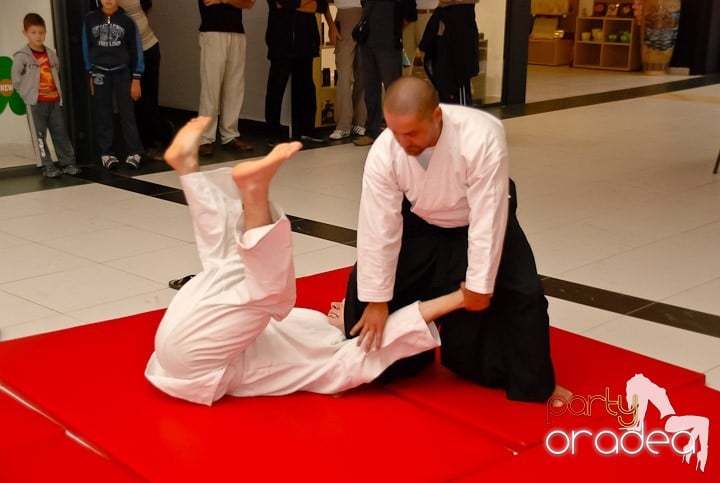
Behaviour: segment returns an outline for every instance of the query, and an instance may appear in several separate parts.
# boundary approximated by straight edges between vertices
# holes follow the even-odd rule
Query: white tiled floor
[[[535,250],[540,272],[557,278],[720,315],[720,176],[711,173],[720,145],[720,84],[680,92],[505,120],[511,156],[511,170],[519,191],[519,217]],[[186,206],[94,184],[4,197],[0,197],[0,337],[9,339],[165,307],[176,293],[166,287],[167,280],[200,270]],[[354,229],[356,225],[363,160],[368,148],[345,145],[301,152],[281,169],[271,192],[290,214]],[[720,338],[705,336],[556,299],[550,299],[551,320],[555,326],[706,373],[708,384],[720,389]],[[296,270],[299,276],[350,265],[356,256],[353,248],[313,237],[294,234]],[[157,184],[178,187],[177,175],[167,172],[142,177]],[[641,85],[647,78],[629,75],[622,87]]]

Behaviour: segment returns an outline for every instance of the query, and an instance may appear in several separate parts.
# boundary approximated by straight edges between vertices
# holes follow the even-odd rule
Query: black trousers
[[[291,105],[292,131],[292,136],[312,135],[314,130],[316,113],[316,93],[312,73],[313,58],[307,59],[271,59],[267,85],[265,105],[265,116],[268,134],[272,136],[279,135],[281,131],[280,121],[283,97],[289,77],[291,80],[291,91],[292,101]]]
[[[114,130],[114,116],[113,99],[117,106],[120,118],[120,122],[125,144],[126,155],[143,153],[143,146],[139,136],[134,113],[134,104],[130,94],[131,76],[129,69],[122,69],[114,71],[97,71],[92,74],[92,78],[94,86],[94,94],[92,98],[92,104],[95,127],[95,135],[100,153],[102,155],[114,154],[113,150]]]
[[[442,344],[440,351],[442,364],[460,376],[489,387],[506,389],[508,399],[524,401],[547,401],[555,387],[554,371],[550,355],[548,305],[539,281],[532,252],[515,216],[516,202],[514,185],[511,181],[511,204],[502,256],[493,297],[489,308],[480,312],[456,311],[439,319]],[[467,267],[467,227],[446,229],[429,224],[410,211],[410,203],[405,199],[403,206],[403,235],[393,299],[388,303],[391,312],[416,300],[424,300],[455,291],[464,280]],[[433,361],[434,351],[398,361],[378,379],[383,382],[399,377],[416,374]],[[355,265],[348,283],[344,313],[346,334],[360,318],[367,304],[357,299],[357,274]]]
[[[159,73],[161,57],[160,46],[159,42],[144,52],[145,71],[141,80],[142,97],[135,104],[135,115],[138,129],[143,145],[147,147],[163,147],[169,144],[172,133],[168,123],[163,117],[159,110]]]
[[[385,49],[362,46],[360,48],[362,73],[364,85],[364,96],[367,113],[366,132],[368,136],[375,138],[380,134],[383,117],[382,103],[383,93],[383,85],[386,89],[392,82],[402,76],[402,50],[390,48]]]

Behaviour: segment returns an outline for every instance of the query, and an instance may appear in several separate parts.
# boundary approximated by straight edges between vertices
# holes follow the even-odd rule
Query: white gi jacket
[[[313,310],[292,308],[295,300],[295,283],[289,221],[276,206],[271,208],[274,224],[245,231],[238,192],[231,179],[229,167],[213,171],[186,175],[181,178],[192,217],[203,270],[180,290],[170,305],[158,329],[155,340],[155,351],[151,356],[144,374],[153,385],[172,396],[208,405],[226,394],[237,396],[280,395],[302,390],[323,393],[334,393],[371,381],[396,360],[437,347],[441,343],[435,325],[424,323],[416,303],[395,312],[388,320],[381,349],[367,353],[352,340],[346,340],[343,333],[329,324],[326,316]]]
[[[478,293],[493,293],[501,255],[508,214],[508,156],[504,130],[500,121],[487,113],[467,107],[441,104],[443,126],[441,134],[432,154],[427,170],[423,169],[416,158],[407,154],[388,128],[376,139],[367,157],[364,174],[358,225],[358,298],[366,302],[385,302],[392,299],[403,225],[401,211],[403,196],[412,203],[412,212],[432,224],[442,227],[454,227],[469,226],[467,284],[468,289]]]

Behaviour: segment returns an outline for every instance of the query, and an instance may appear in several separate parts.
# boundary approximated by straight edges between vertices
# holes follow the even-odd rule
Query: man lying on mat
[[[207,172],[199,172],[198,145],[210,118],[192,119],[180,130],[165,155],[167,162],[179,173],[190,211],[203,270],[180,290],[168,308],[155,336],[155,351],[150,358],[145,374],[152,384],[167,394],[207,406],[227,394],[234,396],[281,395],[303,390],[318,393],[336,393],[371,381],[395,361],[436,347],[441,342],[432,320],[464,306],[462,288],[431,300],[410,304],[393,313],[388,320],[382,345],[369,353],[354,340],[347,340],[341,328],[331,325],[327,316],[316,311],[293,307],[296,296],[290,223],[279,207],[269,201],[269,184],[280,165],[301,148],[298,142],[277,145],[265,158]]]

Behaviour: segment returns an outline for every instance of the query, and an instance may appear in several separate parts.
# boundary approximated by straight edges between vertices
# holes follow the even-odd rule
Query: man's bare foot
[[[188,174],[199,170],[198,159],[198,149],[201,137],[211,120],[209,117],[198,117],[192,119],[181,128],[176,135],[171,144],[165,152],[164,157],[167,163],[180,175]]]
[[[553,401],[552,403],[553,407],[559,407],[563,405],[563,403],[569,403],[569,402],[573,395],[571,391],[557,384],[553,393]]]
[[[238,163],[232,170],[232,177],[242,194],[244,201],[246,196],[252,196],[255,191],[259,192],[265,199],[271,181],[281,164],[302,148],[302,144],[299,142],[277,144],[271,152],[267,154],[264,158],[257,160]]]
[[[331,325],[339,330],[344,333],[345,332],[344,321],[344,300],[339,302],[332,302],[330,311],[328,313],[328,320]]]

